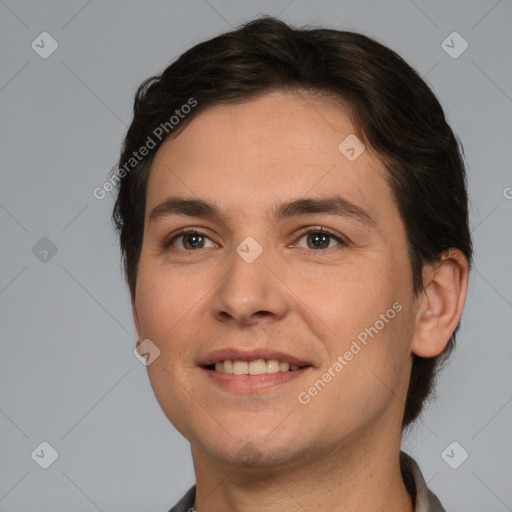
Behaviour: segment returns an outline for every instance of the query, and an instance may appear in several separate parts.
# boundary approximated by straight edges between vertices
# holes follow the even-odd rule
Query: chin
[[[222,429],[221,435],[218,427],[213,430],[207,430],[203,427],[186,436],[191,443],[193,452],[195,447],[204,455],[223,463],[235,466],[239,465],[248,468],[274,468],[297,462],[305,454],[301,453],[307,449],[305,445],[306,440],[299,434],[300,430],[294,427],[293,431],[280,432],[274,427],[256,431],[250,429],[243,431],[239,425],[236,434]],[[313,443],[309,443],[310,448]]]
[[[295,463],[300,458],[298,454],[291,453],[289,449],[283,449],[282,447],[259,444],[252,441],[245,440],[233,443],[227,451],[225,446],[214,446],[202,447],[210,456],[227,464],[246,468],[263,469],[275,469],[280,466],[285,466],[290,463]]]

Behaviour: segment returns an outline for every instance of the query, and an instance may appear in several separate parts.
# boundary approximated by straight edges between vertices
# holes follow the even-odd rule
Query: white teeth
[[[273,359],[266,360],[264,359],[258,359],[249,362],[245,361],[230,360],[220,361],[215,363],[215,371],[223,373],[229,373],[237,375],[259,375],[269,373],[285,372],[298,370],[300,367],[296,365],[291,365],[287,362],[283,362]]]
[[[279,363],[280,371],[285,372],[289,370],[289,363],[285,362],[281,362]]]
[[[239,375],[248,374],[249,365],[247,361],[234,361],[233,372],[235,375]]]
[[[277,360],[272,359],[267,361],[267,373],[276,373],[280,371],[280,365],[278,360]]]
[[[251,375],[258,375],[267,373],[267,365],[264,359],[259,359],[257,360],[251,361],[249,364],[248,373]]]

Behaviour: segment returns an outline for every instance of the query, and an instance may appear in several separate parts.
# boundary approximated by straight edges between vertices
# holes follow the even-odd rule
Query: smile
[[[296,379],[312,370],[312,365],[300,366],[294,365],[290,366],[289,363],[276,360],[257,359],[252,361],[226,360],[217,362],[213,364],[201,367],[211,382],[227,391],[239,394],[252,394],[261,392],[286,383]]]
[[[206,368],[221,373],[225,373],[237,375],[258,375],[282,372],[296,371],[309,365],[300,366],[298,365],[291,365],[287,362],[280,361],[276,359],[256,359],[251,361],[235,360],[228,360],[220,361],[206,367]]]

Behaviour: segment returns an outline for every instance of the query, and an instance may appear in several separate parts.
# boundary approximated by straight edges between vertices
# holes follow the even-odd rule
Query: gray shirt
[[[436,495],[428,488],[418,465],[414,459],[404,452],[400,452],[400,462],[402,475],[407,489],[413,498],[415,505],[414,512],[446,512]],[[195,485],[193,485],[182,498],[169,512],[188,512],[193,506],[195,499]]]

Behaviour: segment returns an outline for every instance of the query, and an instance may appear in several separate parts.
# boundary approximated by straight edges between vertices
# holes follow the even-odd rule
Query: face
[[[160,349],[160,355],[147,369],[156,398],[168,418],[202,456],[233,463],[251,459],[257,464],[287,464],[367,441],[366,447],[400,433],[401,416],[407,389],[416,308],[405,231],[386,178],[386,171],[375,152],[354,145],[354,129],[347,110],[331,100],[297,94],[273,93],[242,104],[212,107],[197,116],[176,138],[166,140],[155,156],[148,182],[144,232],[133,311],[140,340],[148,339]]]

